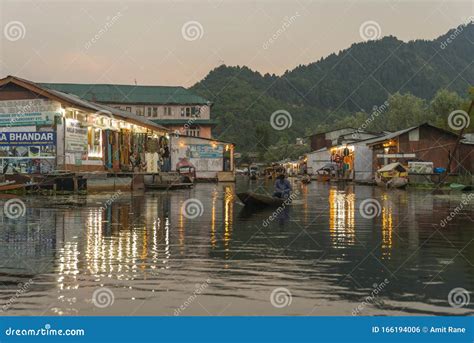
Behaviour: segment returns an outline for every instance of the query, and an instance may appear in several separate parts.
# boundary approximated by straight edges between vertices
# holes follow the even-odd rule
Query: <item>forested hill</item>
[[[283,137],[290,140],[317,130],[331,127],[359,112],[370,114],[373,106],[380,106],[392,95],[398,93],[408,93],[429,102],[439,90],[445,88],[467,99],[469,86],[474,84],[474,23],[451,30],[433,41],[423,40],[404,42],[390,35],[379,40],[353,44],[349,48],[333,54],[308,65],[301,65],[279,76],[266,74],[262,75],[246,67],[222,65],[213,70],[201,81],[192,87],[192,90],[214,102],[212,113],[214,118],[219,120],[214,135],[219,138],[236,142],[241,151],[255,151],[256,138],[263,139],[263,145],[274,144]],[[286,130],[276,131],[270,125],[270,117],[273,112],[282,109],[288,111],[292,118],[292,126]]]

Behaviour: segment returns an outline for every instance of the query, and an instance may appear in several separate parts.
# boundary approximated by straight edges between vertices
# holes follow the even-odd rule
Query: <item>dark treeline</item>
[[[276,158],[274,150],[280,151],[282,146],[294,143],[296,137],[301,137],[319,131],[345,126],[359,127],[369,120],[369,125],[363,125],[369,130],[396,130],[427,121],[442,127],[447,127],[447,117],[452,110],[466,108],[470,95],[467,90],[474,84],[473,58],[474,54],[474,23],[454,29],[432,41],[422,40],[403,42],[391,36],[375,41],[354,44],[349,48],[308,65],[301,65],[279,76],[267,74],[263,75],[246,67],[234,67],[222,65],[211,71],[203,80],[192,87],[195,92],[214,102],[212,113],[218,124],[214,132],[215,137],[235,142],[239,151],[246,152],[251,151],[260,153],[268,158]],[[270,116],[276,110],[286,110],[291,114],[292,126],[282,131],[274,130],[270,124]],[[298,147],[294,154],[302,152]]]

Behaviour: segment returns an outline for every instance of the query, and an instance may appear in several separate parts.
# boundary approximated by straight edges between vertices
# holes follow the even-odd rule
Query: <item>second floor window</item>
[[[153,107],[153,117],[157,117],[158,115],[158,108],[157,107]]]
[[[196,129],[187,129],[186,131],[186,135],[194,137],[199,137],[200,129],[198,128],[194,128]]]
[[[147,111],[148,109],[148,114],[147,112],[149,118],[150,116],[151,118],[152,112],[152,108],[150,107],[148,107]]]

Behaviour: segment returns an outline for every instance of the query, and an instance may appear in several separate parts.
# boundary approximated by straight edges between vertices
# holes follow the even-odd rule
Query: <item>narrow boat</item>
[[[9,191],[19,189],[23,189],[25,186],[25,184],[21,184],[17,183],[14,181],[8,181],[0,183],[0,192],[5,191]]]
[[[184,183],[183,183],[163,182],[165,183],[160,183],[146,184],[145,187],[146,189],[163,190],[168,190],[181,189],[192,188],[195,184],[190,182]]]
[[[237,196],[246,206],[258,208],[271,207],[276,207],[280,206],[284,203],[285,199],[275,197],[256,193],[252,192],[243,192],[241,193],[237,193]]]
[[[451,182],[450,187],[452,190],[469,191],[473,189],[473,188],[471,185],[467,185],[455,183],[452,183]]]

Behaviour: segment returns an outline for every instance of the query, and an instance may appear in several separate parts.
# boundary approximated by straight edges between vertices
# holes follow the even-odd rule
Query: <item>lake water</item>
[[[0,229],[0,311],[7,315],[343,315],[474,315],[473,297],[474,285],[474,199],[468,193],[388,190],[370,186],[314,183],[303,185],[292,180],[297,197],[293,204],[280,209],[251,212],[244,210],[234,193],[250,189],[271,193],[272,182],[239,178],[236,184],[197,184],[194,189],[168,192],[152,192],[136,195],[125,192],[73,197],[22,197],[16,212],[2,217]],[[84,202],[84,206],[62,206],[71,200]],[[0,200],[4,208],[9,197],[4,195]]]

